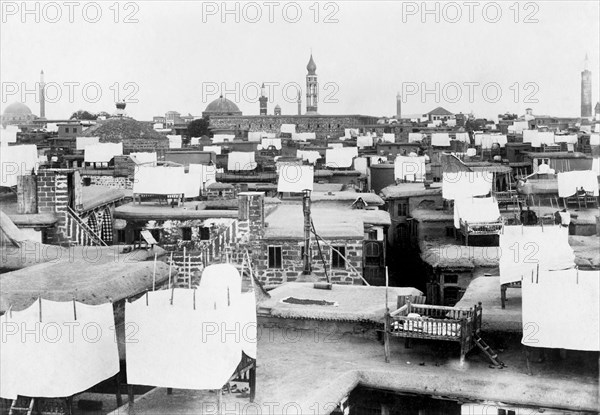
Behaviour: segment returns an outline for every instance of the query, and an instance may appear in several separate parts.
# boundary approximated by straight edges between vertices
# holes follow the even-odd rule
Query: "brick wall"
[[[277,285],[287,282],[294,282],[303,275],[303,259],[301,255],[301,250],[304,245],[304,241],[294,240],[269,240],[257,242],[252,249],[252,261],[259,279],[263,283],[267,285]],[[331,268],[332,251],[330,247],[320,244],[330,282],[338,284],[362,284],[361,278],[349,265],[353,266],[358,272],[362,272],[363,262],[363,239],[347,240],[328,240],[327,242],[334,247],[341,246],[345,247],[347,262],[345,268]],[[316,243],[313,239],[311,243],[311,260],[313,275],[318,277],[320,281],[326,281],[324,265]],[[282,250],[282,268],[269,268],[269,260],[268,256],[269,246],[280,246]]]
[[[103,175],[97,175],[81,174],[82,182],[84,178],[89,178],[92,185],[101,185],[113,188],[120,189],[133,189],[133,177],[119,177]]]
[[[63,245],[69,243],[69,239],[66,236],[67,211],[69,200],[68,175],[74,171],[67,169],[48,169],[39,171],[37,177],[38,213],[54,213],[58,219],[56,225],[47,231],[47,243]]]

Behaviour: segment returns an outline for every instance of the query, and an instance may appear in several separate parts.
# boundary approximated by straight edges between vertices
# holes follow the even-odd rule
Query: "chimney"
[[[253,241],[260,240],[264,234],[264,229],[265,225],[264,220],[264,204],[265,192],[240,192],[238,195],[238,212],[239,230],[241,234],[248,233],[248,241]]]
[[[303,269],[303,275],[310,275],[312,271],[310,256],[311,221],[311,201],[310,197],[311,191],[306,189],[303,193],[303,202],[304,224],[304,246]]]

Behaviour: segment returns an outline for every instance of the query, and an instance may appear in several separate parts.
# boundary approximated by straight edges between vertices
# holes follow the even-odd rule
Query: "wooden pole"
[[[157,258],[157,254],[156,252],[154,257],[153,272],[153,291],[155,291],[156,281],[156,272]]]
[[[173,256],[173,252],[171,252],[170,260],[169,265],[169,276],[168,285],[168,289],[171,289],[171,284],[172,272]]]
[[[191,264],[191,254],[188,259],[188,273],[189,279],[188,284],[188,288],[191,289],[192,285],[192,281]]]
[[[385,300],[386,304],[385,306],[384,331],[384,348],[385,362],[389,364],[390,358],[390,349],[389,340],[390,342],[389,333],[389,319],[388,294],[388,286],[389,282],[388,277],[388,271],[386,266],[386,293]]]

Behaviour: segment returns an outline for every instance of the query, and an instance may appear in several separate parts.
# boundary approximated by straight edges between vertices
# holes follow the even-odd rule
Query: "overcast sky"
[[[162,1],[136,2],[76,2],[73,10],[66,3],[28,3],[28,15],[20,2],[3,1],[0,31],[0,75],[2,83],[2,107],[18,100],[27,103],[35,114],[40,114],[36,96],[23,92],[34,89],[43,68],[48,86],[47,118],[65,118],[78,109],[113,112],[115,97],[128,100],[127,113],[142,121],[170,110],[197,115],[223,90],[226,97],[236,102],[245,115],[258,115],[257,84],[265,82],[270,86],[269,114],[278,103],[284,114],[297,114],[295,99],[297,85],[302,88],[304,112],[306,66],[312,49],[320,85],[319,112],[325,114],[395,115],[397,92],[403,92],[403,114],[424,113],[440,105],[453,112],[471,112],[488,118],[507,111],[522,114],[528,106],[537,114],[580,116],[580,75],[587,52],[592,76],[594,106],[599,98],[600,2],[553,1],[543,2],[475,2],[473,8],[464,2],[428,2],[429,15],[424,13],[422,2],[376,1],[322,2],[283,2],[227,3],[230,13],[226,14],[221,2]]]

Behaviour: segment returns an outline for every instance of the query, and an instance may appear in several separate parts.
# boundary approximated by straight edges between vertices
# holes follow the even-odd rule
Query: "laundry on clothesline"
[[[236,151],[228,153],[228,165],[227,170],[232,171],[250,171],[256,169],[257,165],[255,161],[255,152],[234,152]]]
[[[284,165],[280,167],[278,177],[277,191],[280,192],[301,193],[305,190],[313,191],[314,174],[314,170],[313,166],[295,165]]]
[[[133,194],[173,195],[185,194],[185,171],[183,166],[161,166],[139,165],[136,169],[134,175],[133,190]]]
[[[557,177],[558,181],[558,195],[563,198],[573,196],[581,189],[592,194],[592,195],[597,197],[599,194],[598,177],[597,173],[592,170],[583,170],[579,171],[573,171],[558,173]]]
[[[182,148],[182,136],[180,135],[167,135],[167,137],[169,141],[169,148],[172,149],[178,149]]]
[[[353,159],[358,156],[358,151],[357,147],[343,147],[341,148],[334,148],[326,150],[326,166],[330,168],[347,168],[353,166]]]
[[[442,195],[445,200],[456,200],[469,198],[475,196],[484,196],[490,193],[492,189],[493,178],[493,174],[488,172],[476,172],[459,171],[455,172],[443,172],[442,177]]]
[[[155,152],[133,152],[135,153],[130,153],[130,157],[131,157],[135,160],[137,164],[156,163],[157,161],[157,153]]]
[[[76,137],[76,150],[85,150],[85,149],[88,145],[92,145],[97,144],[100,142],[98,137]]]
[[[433,133],[431,137],[431,145],[435,147],[449,147],[450,145],[450,137],[448,133]]]
[[[7,312],[0,319],[1,342],[0,347],[0,397],[7,399],[15,399],[19,396],[54,398],[74,396],[119,373],[119,355],[114,331],[115,323],[112,303],[95,306],[73,301],[61,302],[39,299],[24,310]]]
[[[123,143],[99,143],[85,146],[84,155],[84,162],[89,163],[108,163],[115,157],[123,154]]]
[[[412,182],[422,182],[425,180],[426,172],[426,161],[424,156],[402,156],[398,155],[395,160],[394,165],[394,176],[396,180],[400,180]]]
[[[17,177],[23,175],[30,175],[38,170],[39,160],[37,146],[33,144],[25,144],[27,145],[3,146],[0,150],[0,164],[1,168],[0,177],[0,186],[11,187],[17,185]]]
[[[456,229],[460,229],[460,222],[475,223],[497,223],[501,217],[497,201],[492,197],[488,198],[473,198],[459,199],[454,201],[454,225]]]

